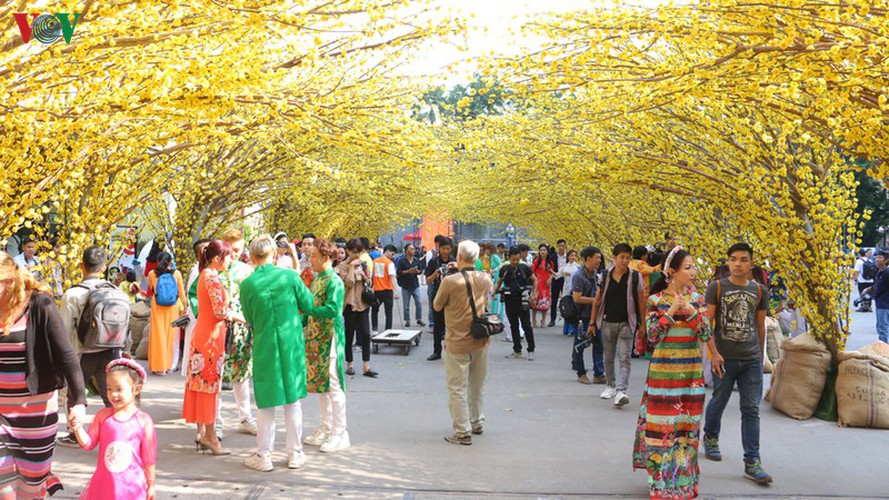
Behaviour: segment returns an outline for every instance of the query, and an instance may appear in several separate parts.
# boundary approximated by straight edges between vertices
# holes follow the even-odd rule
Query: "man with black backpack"
[[[84,381],[88,383],[91,378],[95,378],[96,388],[106,407],[112,406],[107,396],[106,375],[106,366],[113,360],[121,357],[121,349],[125,347],[129,337],[129,325],[130,307],[128,295],[101,277],[106,268],[107,252],[102,246],[92,246],[84,250],[80,267],[83,277],[81,282],[67,290],[61,299],[61,317],[64,327],[70,332],[72,343],[80,353],[80,364]],[[59,439],[59,444],[67,446],[79,446],[73,435],[69,435]],[[68,394],[68,401],[74,401],[73,395]]]
[[[583,249],[580,254],[582,262],[582,267],[571,275],[569,283],[572,293],[561,300],[565,303],[565,313],[569,313],[564,320],[574,325],[575,336],[572,352],[572,368],[576,371],[579,383],[586,384],[604,384],[606,380],[604,374],[604,365],[602,340],[600,335],[589,335],[589,328],[597,290],[598,268],[602,260],[602,254],[598,248],[590,246]],[[583,356],[587,344],[592,345],[594,377],[592,381],[588,378]]]
[[[877,273],[877,265],[868,255],[871,251],[863,249],[859,250],[859,257],[854,266],[853,279],[857,282],[857,286],[859,293],[859,301],[856,302],[858,312],[870,312],[870,300],[865,301],[860,298],[864,295],[864,291],[874,285],[874,279]]]

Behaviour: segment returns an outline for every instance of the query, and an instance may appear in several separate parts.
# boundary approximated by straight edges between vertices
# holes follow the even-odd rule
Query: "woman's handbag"
[[[478,315],[470,283],[468,274],[465,270],[461,270],[465,281],[473,320],[470,331],[473,337],[477,339],[484,339],[490,336],[502,333],[504,330],[504,326],[499,316],[491,313],[484,313],[480,316]]]
[[[373,306],[376,301],[376,297],[373,286],[372,281],[370,283],[364,280],[364,287],[361,296],[362,301],[369,306]],[[366,264],[362,263],[362,268],[364,272],[366,276],[368,272]]]

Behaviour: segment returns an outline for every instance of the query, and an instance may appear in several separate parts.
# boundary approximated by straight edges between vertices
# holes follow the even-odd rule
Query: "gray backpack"
[[[130,305],[128,296],[118,288],[103,279],[87,284],[82,283],[75,286],[89,290],[86,303],[82,312],[77,329],[78,337],[84,349],[102,349],[121,348],[125,347],[129,335]]]

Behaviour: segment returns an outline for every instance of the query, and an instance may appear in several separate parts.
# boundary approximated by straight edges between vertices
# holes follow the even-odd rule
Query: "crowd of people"
[[[759,405],[763,388],[764,324],[770,293],[767,275],[754,262],[754,250],[743,242],[730,247],[703,294],[696,289],[699,260],[670,240],[663,248],[615,244],[608,257],[594,246],[572,251],[562,239],[553,247],[478,243],[438,236],[428,252],[409,243],[400,250],[361,238],[328,240],[308,234],[293,242],[284,232],[246,242],[239,230],[228,230],[217,239],[201,239],[193,245],[196,263],[184,279],[172,254],[159,249],[137,270],[125,270],[115,284],[105,280],[109,254],[102,246],[85,249],[80,265],[82,280],[64,292],[57,308],[52,291],[29,267],[34,253],[16,259],[0,252],[0,371],[7,381],[0,389],[0,412],[6,420],[3,431],[17,446],[4,448],[0,494],[41,495],[54,492],[60,484],[50,470],[59,407],[66,408],[69,433],[57,442],[87,448],[116,446],[113,454],[103,452],[84,498],[106,498],[116,488],[153,498],[157,440],[151,418],[136,406],[148,378],[144,367],[129,357],[124,310],[135,301],[148,300],[151,312],[147,371],[158,377],[179,371],[185,378],[182,417],[195,427],[195,449],[225,456],[219,391],[230,383],[239,417],[238,432],[256,436],[256,449],[243,464],[258,471],[274,470],[275,408],[282,407],[286,428],[287,468],[298,469],[305,464],[304,444],[331,454],[351,447],[346,421],[345,378],[355,375],[354,349],[362,351],[361,375],[375,379],[379,374],[370,366],[372,333],[393,328],[394,302],[403,296],[403,325],[428,326],[434,334],[429,361],[443,360],[453,430],[444,440],[466,446],[484,430],[484,393],[491,329],[479,328],[485,320],[509,325],[502,339],[512,343],[510,359],[534,361],[535,331],[563,320],[562,334],[571,337],[571,366],[579,383],[604,385],[600,397],[619,409],[630,403],[631,357],[650,357],[632,453],[634,469],[647,470],[652,498],[691,498],[697,495],[699,440],[708,459],[720,460],[721,419],[735,385],[741,396],[744,476],[764,485],[772,480],[763,468],[759,451]],[[301,399],[317,393],[322,423],[304,438]],[[92,379],[104,404],[85,429],[85,381]],[[713,396],[705,408],[705,371],[712,371]],[[424,317],[419,288],[427,285],[429,315]],[[123,466],[106,457],[126,455]],[[585,351],[589,350],[593,374],[590,378]]]

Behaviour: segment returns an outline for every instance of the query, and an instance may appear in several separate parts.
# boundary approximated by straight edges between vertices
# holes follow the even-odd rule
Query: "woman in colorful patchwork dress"
[[[45,498],[63,487],[51,470],[58,426],[58,389],[60,380],[66,380],[73,398],[69,418],[84,418],[86,401],[81,370],[77,354],[71,344],[69,332],[65,330],[50,287],[36,280],[31,272],[19,269],[12,256],[0,251],[0,382],[0,494],[0,498]]]
[[[653,351],[638,421],[633,453],[633,469],[647,469],[651,499],[688,499],[697,497],[699,476],[698,453],[700,426],[706,391],[704,383],[700,344],[708,340],[711,333],[704,296],[689,290],[697,275],[693,258],[678,245],[672,250],[665,263],[665,276],[652,287],[653,294],[648,299],[648,316],[647,325],[648,339]]]
[[[255,436],[257,432],[255,421],[252,415],[250,395],[250,381],[252,374],[253,361],[251,332],[244,323],[231,322],[232,334],[231,348],[226,353],[223,380],[231,383],[239,417],[239,422],[238,432]],[[220,274],[220,278],[230,297],[230,309],[237,314],[241,314],[242,310],[240,298],[240,284],[253,273],[253,267],[240,261],[239,258],[244,251],[245,243],[241,230],[231,229],[222,234],[222,240],[227,242],[233,249],[233,259],[229,268]],[[221,423],[221,417],[216,420]]]
[[[198,283],[199,313],[190,348],[190,357],[182,416],[188,423],[197,423],[196,445],[201,448],[208,449],[215,455],[229,455],[229,451],[222,448],[214,427],[217,413],[218,398],[221,386],[225,344],[226,322],[245,322],[242,315],[229,309],[230,300],[220,278],[220,273],[228,268],[233,260],[231,245],[221,240],[213,240],[202,251],[199,265],[201,272]]]
[[[320,412],[320,426],[304,441],[306,445],[319,446],[321,452],[335,452],[351,447],[346,425],[346,399],[344,391],[344,365],[345,331],[342,312],[346,287],[333,268],[332,260],[337,254],[337,248],[333,242],[325,239],[316,240],[311,255],[311,267],[317,275],[312,284],[314,307],[309,311],[305,331],[307,366],[307,391],[319,394]]]

